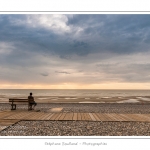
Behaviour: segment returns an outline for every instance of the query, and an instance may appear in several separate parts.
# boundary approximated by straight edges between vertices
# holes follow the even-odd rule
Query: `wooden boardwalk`
[[[41,112],[23,111],[1,111],[0,114],[0,120],[17,120],[15,121],[22,120],[30,120],[28,121],[35,120],[53,120],[68,121],[66,120],[75,121],[111,121],[133,121],[146,122],[150,122],[150,114],[124,114],[106,113],[61,113],[63,112],[55,113],[49,113]]]
[[[21,121],[48,121],[46,120],[55,121],[69,121],[67,120],[74,121],[112,121],[116,121],[120,122],[124,121],[128,122],[129,121],[148,122],[150,122],[150,114],[124,114],[106,113],[74,113],[50,112],[45,113],[43,112],[22,111],[0,111],[0,131],[4,130],[5,129],[11,125],[13,125],[18,122]]]

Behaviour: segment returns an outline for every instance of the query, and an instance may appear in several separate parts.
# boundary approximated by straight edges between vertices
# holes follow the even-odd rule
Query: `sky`
[[[0,89],[61,89],[150,89],[150,14],[78,14],[31,14],[33,15],[27,14],[0,14]]]

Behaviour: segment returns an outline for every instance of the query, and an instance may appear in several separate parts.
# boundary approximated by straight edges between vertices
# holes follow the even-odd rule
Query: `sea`
[[[106,90],[84,89],[86,90],[82,89],[0,89],[0,96],[7,97],[15,96],[16,97],[26,97],[28,96],[30,92],[32,92],[34,96],[68,96],[85,97],[114,97],[119,96],[123,97],[130,96],[150,96],[150,90]]]

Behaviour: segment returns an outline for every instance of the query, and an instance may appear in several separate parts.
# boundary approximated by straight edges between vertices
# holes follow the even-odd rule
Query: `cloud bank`
[[[46,15],[4,15],[0,14],[0,67],[1,71],[0,76],[0,81],[3,85],[1,88],[5,87],[5,85],[10,85],[9,88],[13,88],[13,85],[21,85],[27,87],[28,84],[45,86],[51,88],[51,85],[55,85],[54,88],[61,87],[68,85],[67,88],[86,88],[87,85],[92,87],[101,88],[105,87],[104,84],[108,84],[108,88],[116,84],[134,84],[136,89],[136,84],[143,84],[142,88],[147,88],[150,84],[150,62],[149,58],[150,50],[150,15],[118,15],[91,14],[79,15],[81,14],[53,15],[50,14]]]

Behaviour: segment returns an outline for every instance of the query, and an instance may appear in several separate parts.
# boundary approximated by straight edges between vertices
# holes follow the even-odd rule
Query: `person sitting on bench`
[[[28,96],[30,108],[30,110],[34,110],[34,108],[37,104],[34,100],[34,96],[33,98],[32,93],[30,93],[30,96]],[[32,106],[33,104],[33,108]]]

